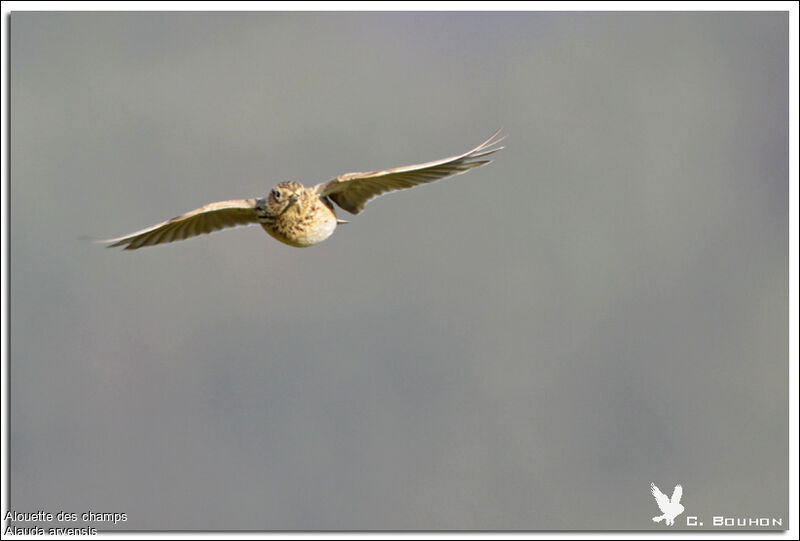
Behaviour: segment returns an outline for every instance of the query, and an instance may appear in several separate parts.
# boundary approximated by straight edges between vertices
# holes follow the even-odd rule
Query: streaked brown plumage
[[[121,246],[128,250],[180,240],[225,228],[259,223],[271,236],[284,243],[296,247],[307,247],[320,243],[331,235],[339,223],[347,223],[337,219],[332,202],[354,215],[360,213],[368,201],[387,192],[405,189],[463,173],[473,168],[491,163],[486,157],[503,148],[496,145],[504,138],[497,138],[499,130],[486,141],[464,154],[420,164],[378,171],[346,173],[326,182],[307,188],[298,182],[281,182],[275,186],[267,197],[215,202],[149,228],[121,237],[99,241],[109,243],[109,247]]]

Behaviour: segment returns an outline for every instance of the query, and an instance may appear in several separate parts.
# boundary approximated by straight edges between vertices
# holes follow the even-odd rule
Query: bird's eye
[[[280,200],[280,191],[276,189],[272,189],[272,194],[275,200],[278,201]]]

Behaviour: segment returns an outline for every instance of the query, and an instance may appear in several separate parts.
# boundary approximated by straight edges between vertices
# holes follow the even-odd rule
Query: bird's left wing
[[[327,182],[318,184],[313,188],[319,196],[327,196],[344,209],[353,214],[360,213],[368,201],[387,192],[410,188],[420,184],[433,182],[447,177],[464,173],[470,169],[491,163],[486,157],[504,147],[495,146],[505,138],[498,138],[499,129],[490,138],[471,150],[463,154],[425,163],[372,172],[356,172],[343,174]]]
[[[682,486],[679,484],[675,486],[675,487],[672,495],[670,501],[671,504],[679,504],[682,496]]]
[[[670,502],[669,498],[653,483],[651,483],[651,492],[655,499],[658,506],[661,511],[665,513],[669,506]]]
[[[124,246],[127,251],[147,246],[176,241],[203,234],[207,234],[220,229],[259,222],[256,210],[257,198],[246,199],[214,202],[167,221],[122,237],[101,240],[97,242],[110,243],[108,247]]]

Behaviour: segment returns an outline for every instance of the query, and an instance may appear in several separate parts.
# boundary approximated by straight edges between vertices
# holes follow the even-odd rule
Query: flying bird
[[[666,519],[666,525],[672,526],[677,516],[684,512],[684,507],[680,502],[682,495],[682,487],[680,484],[675,486],[672,496],[669,498],[653,483],[651,483],[651,492],[655,499],[660,511],[664,514],[651,518],[655,522],[659,522]]]
[[[332,235],[338,224],[349,223],[337,218],[333,203],[352,214],[359,214],[370,200],[385,193],[409,188],[459,174],[491,162],[487,157],[504,147],[497,146],[505,137],[498,138],[499,129],[490,138],[466,153],[430,162],[378,171],[346,173],[311,187],[306,187],[295,181],[280,182],[264,197],[214,202],[148,228],[120,237],[98,241],[129,250],[181,240],[222,229],[243,225],[259,224],[273,238],[294,247],[308,247],[318,244]]]

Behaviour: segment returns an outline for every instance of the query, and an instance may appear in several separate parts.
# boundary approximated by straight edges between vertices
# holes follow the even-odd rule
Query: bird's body
[[[501,149],[496,132],[491,138],[467,153],[427,163],[365,173],[347,173],[311,187],[306,187],[295,181],[279,182],[266,197],[216,202],[143,230],[121,237],[100,241],[130,249],[171,242],[229,227],[259,223],[269,235],[285,244],[296,247],[307,247],[320,243],[332,235],[338,223],[348,223],[337,219],[333,203],[353,214],[360,213],[368,201],[386,192],[408,188],[466,172],[470,169],[490,163],[485,157]]]
[[[651,518],[654,522],[658,522],[665,520],[667,525],[672,526],[677,516],[684,512],[685,508],[680,502],[682,495],[682,485],[676,485],[671,498],[666,496],[654,483],[651,483],[651,492],[654,497],[662,515]]]
[[[327,197],[321,197],[298,182],[282,182],[277,185],[268,197],[257,200],[256,211],[263,229],[275,239],[294,247],[309,247],[326,240],[334,231],[338,222],[333,205]],[[285,201],[293,202],[284,207],[280,204]]]

